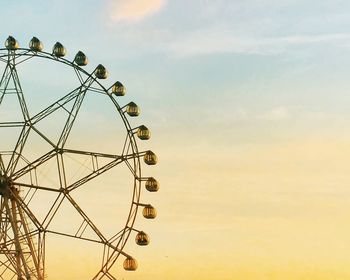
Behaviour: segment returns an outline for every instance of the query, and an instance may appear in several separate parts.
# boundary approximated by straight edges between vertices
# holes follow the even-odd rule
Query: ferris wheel
[[[22,48],[14,38],[9,36],[5,43],[5,48],[0,48],[0,65],[3,72],[0,81],[0,219],[0,280],[36,280],[51,279],[46,267],[50,260],[46,256],[50,245],[46,240],[56,237],[83,243],[87,247],[91,244],[101,252],[99,265],[90,278],[94,280],[107,279],[117,279],[113,270],[121,260],[123,268],[128,271],[137,270],[137,261],[126,250],[126,245],[130,237],[134,238],[137,245],[144,246],[149,244],[149,236],[143,231],[136,228],[135,221],[141,208],[143,218],[154,219],[157,214],[156,209],[150,204],[142,202],[140,198],[144,188],[151,194],[159,189],[159,182],[151,176],[143,176],[141,171],[145,166],[157,164],[157,157],[150,149],[138,150],[145,143],[138,140],[149,140],[150,130],[145,125],[133,125],[131,118],[137,117],[141,113],[139,108],[133,101],[121,106],[119,99],[125,95],[125,87],[118,81],[108,88],[103,85],[101,80],[107,79],[108,72],[104,66],[100,64],[90,72],[83,69],[88,63],[87,56],[79,50],[72,61],[65,59],[66,51],[64,46],[58,42],[54,45],[52,53],[44,52],[42,42],[34,36],[29,43],[29,48]],[[37,76],[47,77],[49,70],[42,70],[43,63],[55,70],[51,84],[37,80]],[[120,212],[107,209],[119,204],[123,211],[120,218],[119,228],[113,224]],[[95,112],[107,114],[110,119],[94,117]],[[111,198],[110,202],[99,197],[104,196]],[[99,224],[100,218],[109,222]],[[120,190],[126,194],[118,196]],[[90,192],[89,196],[84,196],[84,192]],[[91,109],[84,111],[85,105]],[[89,206],[89,211],[85,210],[84,206]],[[82,203],[84,197],[89,201]],[[67,71],[64,75],[59,71]],[[85,142],[93,143],[85,146]]]

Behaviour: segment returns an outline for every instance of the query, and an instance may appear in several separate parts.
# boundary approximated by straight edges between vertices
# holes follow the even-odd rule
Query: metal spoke
[[[25,122],[23,126],[22,125],[22,130],[18,140],[13,151],[10,161],[6,170],[6,174],[11,175],[14,171],[18,162],[21,153],[23,149],[29,134],[30,129],[27,123],[29,119],[29,115],[27,107],[18,75],[14,62],[15,61],[9,59],[7,63],[5,71],[1,81],[0,85],[5,84],[2,93],[0,102],[2,101],[3,97],[6,93],[16,93],[18,100],[22,113]],[[14,88],[8,88],[10,81],[12,79]]]
[[[103,235],[94,224],[90,219],[80,207],[71,196],[68,193],[64,195],[82,217],[86,222],[92,230],[93,230],[103,243],[108,243],[107,239],[103,236]]]
[[[73,183],[68,186],[67,185],[67,190],[70,192],[86,183],[91,180],[111,169],[124,161],[124,158],[118,158],[105,165],[101,167],[96,170],[92,171],[92,172]]]
[[[93,77],[88,77],[86,81],[83,83],[79,89],[79,94],[78,94],[74,103],[69,113],[69,115],[62,132],[59,140],[57,144],[57,147],[63,148],[66,142],[68,137],[76,118],[83,101],[87,91],[89,87],[94,81]]]
[[[56,148],[56,145],[47,137],[42,133],[33,125],[31,125],[31,129],[34,131],[43,139],[50,145],[54,148]]]
[[[51,114],[57,110],[61,108],[64,108],[62,109],[66,110],[64,106],[78,96],[79,96],[80,92],[79,89],[81,88],[79,85],[79,87],[75,89],[46,108],[31,118],[31,122],[32,124],[36,124],[38,122]]]
[[[56,198],[50,209],[44,219],[42,223],[42,226],[45,230],[45,232],[48,228],[53,219],[62,203],[65,197],[64,197],[63,193],[60,193]]]
[[[2,103],[5,93],[6,95],[6,90],[9,83],[11,74],[11,70],[8,63],[6,63],[6,67],[2,75],[0,83],[0,93],[1,91],[0,100],[0,104]]]
[[[104,242],[100,239],[95,239],[87,238],[70,234],[65,233],[57,231],[47,230],[46,229],[46,233],[48,233],[62,236],[69,237],[75,239],[77,239],[90,242],[102,244],[106,244],[108,246],[112,248],[114,248],[114,247],[111,243],[107,242],[107,243]]]
[[[0,175],[7,173],[6,172],[5,164],[4,163],[2,158],[2,154],[0,152]]]
[[[57,155],[57,151],[56,150],[52,150],[50,151],[27,165],[21,169],[17,171],[12,174],[12,177],[14,181],[21,177],[22,176],[37,168],[52,158]]]
[[[81,150],[65,149],[60,149],[60,152],[63,153],[68,153],[75,154],[86,155],[95,157],[99,157],[115,159],[120,159],[124,157],[120,155],[119,155],[96,152],[86,151]],[[133,155],[129,155],[129,157],[131,156]]]
[[[19,121],[17,122],[0,122],[0,128],[9,127],[23,127],[25,124],[24,120],[23,122],[19,122]]]
[[[30,184],[23,183],[19,182],[13,182],[14,186],[18,186],[28,188],[39,190],[47,191],[52,192],[60,192],[58,193],[62,192],[62,189],[55,189],[47,187],[41,186]]]
[[[21,133],[14,149],[12,153],[11,158],[6,169],[6,174],[11,175],[14,173],[15,169],[20,158],[24,147],[29,135],[30,131],[30,127],[26,125],[24,125],[22,129]]]
[[[25,121],[29,121],[29,114],[25,100],[22,89],[19,79],[17,71],[14,65],[8,64],[10,65],[11,73],[13,80],[19,103],[22,111],[23,117]]]

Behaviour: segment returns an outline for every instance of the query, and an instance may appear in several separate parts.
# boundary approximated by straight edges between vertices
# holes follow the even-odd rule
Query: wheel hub
[[[10,178],[7,177],[3,175],[0,175],[0,195],[3,196],[8,196],[10,193],[10,189],[13,188]]]

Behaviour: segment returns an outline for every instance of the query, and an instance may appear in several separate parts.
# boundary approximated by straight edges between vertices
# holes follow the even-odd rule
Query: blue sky
[[[322,1],[316,6],[306,1],[195,1],[189,3],[182,1],[153,1],[156,11],[136,20],[121,19],[113,20],[112,15],[118,12],[119,2],[101,1],[97,3],[92,1],[78,2],[60,1],[60,4],[44,1],[35,5],[24,2],[20,5],[9,2],[9,13],[5,13],[5,22],[12,22],[6,32],[13,34],[22,42],[27,42],[33,34],[43,39],[48,50],[57,39],[66,45],[71,56],[79,49],[84,50],[91,59],[91,63],[104,63],[110,70],[112,77],[127,82],[131,79],[136,92],[142,88],[147,91],[147,99],[158,98],[166,106],[169,99],[176,103],[181,107],[195,103],[209,106],[213,96],[217,96],[235,106],[235,99],[237,95],[240,103],[246,103],[249,107],[252,99],[265,98],[264,104],[278,107],[285,102],[298,103],[297,98],[304,103],[315,97],[312,93],[305,96],[304,90],[311,88],[311,92],[316,88],[322,88],[321,81],[312,78],[322,77],[338,83],[346,77],[344,60],[349,59],[342,54],[346,53],[349,43],[349,36],[346,32],[349,22],[345,11],[347,3],[343,1]],[[242,93],[247,85],[261,85],[248,94]],[[328,72],[329,68],[339,69],[336,76]],[[294,83],[294,89],[286,87],[286,83]],[[28,31],[23,33],[23,25]],[[113,65],[109,61],[117,61]],[[166,95],[166,100],[161,99]]]

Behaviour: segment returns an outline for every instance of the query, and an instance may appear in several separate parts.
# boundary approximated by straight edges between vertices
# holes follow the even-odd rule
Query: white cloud
[[[139,21],[160,11],[164,6],[167,0],[119,0],[111,2],[111,16],[112,20],[117,21],[135,22]]]

